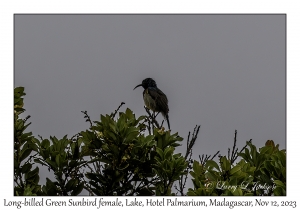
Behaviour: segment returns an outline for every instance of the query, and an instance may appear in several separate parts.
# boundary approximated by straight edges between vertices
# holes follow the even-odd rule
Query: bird
[[[143,80],[141,84],[137,85],[133,90],[134,90],[138,87],[142,86],[144,88],[143,95],[144,102],[146,107],[154,112],[160,112],[167,121],[168,127],[170,131],[169,114],[168,116],[169,111],[168,102],[167,96],[158,88],[156,82],[151,78],[147,78]]]

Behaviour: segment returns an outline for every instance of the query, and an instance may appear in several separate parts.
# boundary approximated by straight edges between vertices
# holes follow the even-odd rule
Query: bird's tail
[[[168,126],[169,131],[170,129],[169,117],[167,113],[165,117],[166,118]]]

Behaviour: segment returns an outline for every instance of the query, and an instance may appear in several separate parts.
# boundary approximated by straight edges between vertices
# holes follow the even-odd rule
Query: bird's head
[[[141,86],[145,89],[149,87],[154,87],[156,88],[157,86],[155,81],[151,78],[147,78],[142,81],[142,84],[137,85],[134,89],[136,89],[136,88]]]

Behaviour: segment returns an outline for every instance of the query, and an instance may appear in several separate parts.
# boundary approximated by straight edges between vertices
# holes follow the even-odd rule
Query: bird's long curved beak
[[[142,86],[142,84],[140,84],[136,86],[133,90],[134,90],[138,87]]]

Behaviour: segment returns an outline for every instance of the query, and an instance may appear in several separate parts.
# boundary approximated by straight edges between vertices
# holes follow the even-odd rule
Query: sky
[[[198,155],[206,154],[212,155],[220,150],[220,154],[227,155],[227,149],[233,145],[234,133],[237,129],[237,147],[241,149],[250,138],[257,147],[262,147],[267,140],[271,139],[282,148],[286,148],[286,15],[281,15],[14,15],[14,87],[24,86],[26,94],[24,101],[26,111],[24,116],[30,115],[32,124],[28,127],[28,131],[32,131],[34,136],[40,135],[46,139],[51,135],[61,139],[66,133],[70,137],[79,132],[88,129],[89,125],[80,111],[87,111],[92,120],[100,120],[100,114],[111,114],[123,101],[122,112],[128,107],[138,116],[145,114],[142,92],[143,88],[132,89],[146,78],[151,77],[156,81],[157,85],[168,97],[171,132],[177,132],[184,138],[182,147],[178,148],[177,152],[185,153],[185,148],[188,132],[193,130],[196,125],[202,125],[193,152],[193,158],[198,160]],[[164,119],[159,115],[158,120]]]

